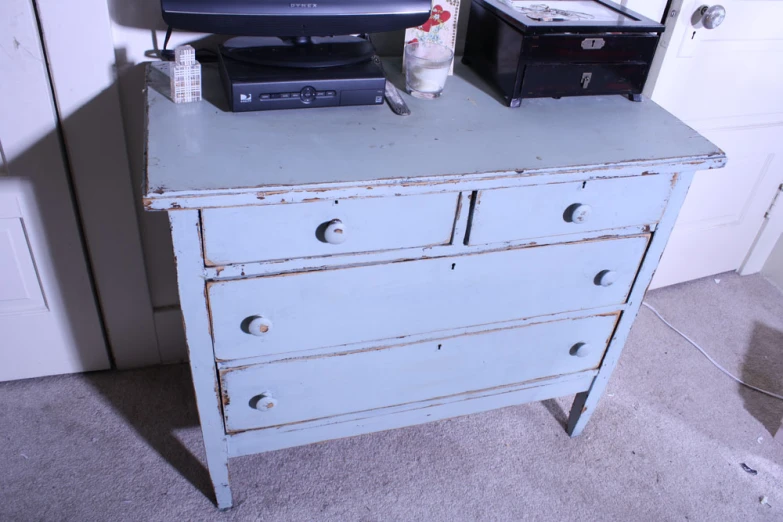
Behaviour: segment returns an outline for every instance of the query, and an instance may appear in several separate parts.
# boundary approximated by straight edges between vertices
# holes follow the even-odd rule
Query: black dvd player
[[[218,54],[220,74],[230,109],[234,112],[359,105],[381,105],[384,100],[385,78],[382,68],[375,60],[371,59],[358,63],[332,67],[316,68],[276,67],[242,61],[229,57],[222,48]]]

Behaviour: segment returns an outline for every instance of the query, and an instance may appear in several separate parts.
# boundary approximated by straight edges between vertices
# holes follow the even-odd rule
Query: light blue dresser
[[[192,372],[209,466],[219,508],[231,507],[228,458],[405,426],[576,393],[567,431],[578,436],[595,409],[616,363],[696,170],[720,168],[726,160],[722,151],[652,102],[632,103],[621,96],[524,101],[521,109],[505,108],[472,73],[458,66],[441,99],[432,102],[406,98],[414,114],[399,118],[385,106],[229,114],[212,70],[205,71],[205,102],[177,106],[166,97],[168,83],[159,64],[148,68],[147,111],[147,182],[144,203],[149,211],[169,211]]]

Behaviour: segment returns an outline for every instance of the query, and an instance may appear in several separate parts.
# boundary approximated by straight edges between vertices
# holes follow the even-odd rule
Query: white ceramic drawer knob
[[[253,407],[259,411],[265,412],[270,410],[277,406],[278,402],[276,398],[274,398],[270,392],[264,392],[255,398]]]
[[[603,270],[597,274],[594,281],[597,285],[605,287],[609,287],[617,281],[618,275],[617,271],[607,270]]]
[[[261,316],[255,316],[248,325],[248,333],[255,336],[263,336],[267,334],[272,327],[272,322],[268,318]]]
[[[569,217],[570,222],[578,224],[585,223],[588,219],[592,211],[591,206],[586,204],[575,204],[568,207],[571,209]]]
[[[347,239],[346,234],[347,232],[345,224],[339,219],[334,219],[328,223],[324,233],[324,238],[327,243],[332,244],[341,244]]]
[[[581,342],[573,346],[570,351],[570,355],[582,358],[586,357],[591,354],[592,349],[591,345]]]

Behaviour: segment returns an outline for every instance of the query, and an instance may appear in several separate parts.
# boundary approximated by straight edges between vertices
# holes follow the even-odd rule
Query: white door
[[[0,4],[0,150],[0,293],[0,381],[63,373],[109,368],[109,360],[83,250],[63,157],[46,65],[31,0],[3,0]]]
[[[662,59],[657,80],[646,87],[652,99],[711,140],[727,153],[729,164],[722,170],[697,173],[652,285],[658,287],[741,268],[765,219],[765,215],[783,178],[783,33],[780,23],[783,18],[783,0],[750,1],[746,0],[717,0],[726,10],[725,22],[712,30],[693,25],[693,15],[704,2],[691,0],[674,0],[658,57]]]

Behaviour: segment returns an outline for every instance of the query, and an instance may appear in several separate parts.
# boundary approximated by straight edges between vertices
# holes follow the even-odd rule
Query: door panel
[[[3,274],[3,283],[0,287],[0,315],[8,314],[17,312],[42,311],[46,309],[45,303],[32,256],[23,228],[21,219],[17,218],[0,219],[0,274]]]
[[[724,23],[715,29],[693,28],[690,15],[703,3],[686,0],[673,5],[680,15],[669,19],[662,46],[667,48],[652,94],[653,99],[725,150],[729,164],[722,170],[697,173],[652,285],[658,287],[739,268],[743,265],[764,222],[766,212],[783,178],[783,67],[783,42],[780,38],[779,20],[783,17],[783,0],[773,0],[752,2],[736,0],[721,1],[727,13]]]

